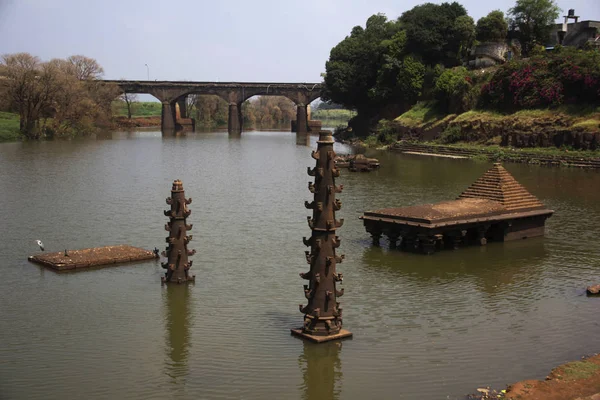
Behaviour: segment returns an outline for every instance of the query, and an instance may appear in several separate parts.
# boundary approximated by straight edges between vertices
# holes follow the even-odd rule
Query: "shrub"
[[[560,52],[534,57],[528,60],[513,61],[503,65],[497,70],[490,81],[481,88],[480,106],[507,111],[513,111],[524,109],[559,106],[564,103],[573,104],[600,104],[600,55],[596,52],[589,52],[564,48]]]
[[[442,111],[452,113],[461,113],[470,110],[475,103],[475,98],[478,91],[472,91],[473,85],[473,76],[463,67],[456,67],[456,68],[445,70],[436,81],[434,92],[435,96]]]
[[[394,143],[397,139],[397,133],[391,121],[384,120],[380,120],[377,127],[377,139],[379,143],[385,144],[389,144]]]
[[[460,126],[455,125],[451,125],[446,128],[444,132],[440,135],[439,140],[442,143],[446,144],[450,144],[458,142],[463,139],[463,134]]]

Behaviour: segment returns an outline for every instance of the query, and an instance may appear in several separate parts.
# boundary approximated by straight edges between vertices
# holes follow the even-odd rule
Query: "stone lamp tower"
[[[166,203],[171,206],[171,210],[165,210],[163,213],[171,219],[165,226],[165,230],[169,231],[169,235],[166,239],[167,245],[166,251],[162,251],[162,255],[167,258],[167,262],[161,264],[164,269],[166,269],[165,276],[161,278],[162,283],[167,283],[171,282],[180,283],[190,282],[195,280],[195,276],[188,273],[192,265],[192,261],[188,261],[188,256],[195,254],[195,250],[188,250],[187,245],[192,238],[192,235],[187,235],[187,231],[192,229],[192,224],[187,225],[186,220],[191,213],[187,206],[192,202],[192,198],[186,200],[182,182],[176,179],[173,183],[170,197],[166,199]]]
[[[314,169],[308,168],[308,174],[315,177],[314,184],[309,181],[308,188],[314,195],[314,202],[305,202],[306,208],[313,210],[313,217],[308,217],[308,224],[312,231],[310,239],[303,238],[304,244],[310,247],[310,251],[306,251],[306,259],[310,267],[309,271],[299,275],[309,283],[304,286],[304,294],[309,303],[305,306],[300,305],[300,310],[304,315],[304,323],[302,328],[290,330],[293,335],[316,342],[321,342],[348,337],[352,335],[349,331],[342,329],[342,310],[337,299],[343,295],[344,289],[338,290],[336,285],[342,283],[342,274],[336,272],[336,265],[342,262],[344,256],[337,256],[335,250],[340,244],[340,240],[335,231],[343,225],[343,219],[335,220],[335,212],[341,208],[341,202],[335,198],[335,194],[342,192],[342,186],[335,186],[335,177],[339,176],[339,171],[335,166],[334,160],[336,155],[333,150],[334,141],[329,131],[321,131],[317,143],[317,151],[312,151],[312,157],[317,161]]]

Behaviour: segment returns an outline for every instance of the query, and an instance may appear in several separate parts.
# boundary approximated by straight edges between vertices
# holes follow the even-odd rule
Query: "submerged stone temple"
[[[188,250],[187,246],[193,235],[187,235],[187,231],[192,230],[192,224],[187,225],[186,220],[191,213],[187,206],[192,202],[192,198],[186,199],[182,182],[176,179],[173,183],[170,197],[166,199],[166,203],[171,206],[170,210],[165,210],[163,213],[171,219],[165,226],[165,230],[169,231],[169,235],[166,239],[167,245],[166,251],[162,252],[163,257],[167,257],[167,261],[161,264],[164,269],[166,269],[165,276],[161,278],[162,283],[170,282],[181,283],[187,282],[195,280],[195,276],[188,273],[192,265],[192,261],[188,261],[188,256],[195,254],[195,250]]]
[[[335,165],[336,154],[333,150],[334,141],[329,131],[321,131],[317,143],[317,151],[312,151],[312,157],[317,161],[314,169],[308,168],[308,174],[315,177],[315,183],[309,182],[308,187],[310,191],[314,196],[313,202],[305,202],[306,208],[313,210],[313,217],[307,217],[312,233],[310,239],[303,238],[304,244],[310,247],[310,251],[306,251],[306,259],[310,267],[309,272],[299,274],[303,279],[308,280],[308,284],[304,286],[304,294],[309,303],[305,306],[300,305],[300,310],[304,315],[304,323],[302,328],[291,330],[292,334],[315,342],[321,342],[348,337],[352,335],[349,331],[342,329],[342,310],[337,299],[343,295],[344,289],[338,290],[336,285],[342,282],[343,276],[336,271],[336,265],[342,262],[344,255],[338,256],[335,250],[340,244],[340,239],[336,234],[336,229],[342,227],[343,219],[335,220],[335,212],[341,208],[341,201],[335,198],[335,193],[341,193],[343,186],[335,186],[335,177],[339,176],[340,172]]]
[[[365,212],[361,218],[368,233],[372,235],[374,244],[379,244],[380,236],[385,235],[389,238],[391,248],[395,248],[400,239],[400,249],[411,251],[418,251],[427,254],[434,253],[436,249],[449,247],[455,249],[462,245],[475,244],[484,245],[489,241],[508,241],[544,235],[545,220],[553,214],[553,210],[549,210],[534,196],[518,183],[500,163],[495,163],[491,168],[455,200],[409,207],[383,209]]]

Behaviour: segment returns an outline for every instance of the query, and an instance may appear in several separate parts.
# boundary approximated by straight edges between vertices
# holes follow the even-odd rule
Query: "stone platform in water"
[[[311,335],[303,332],[302,327],[297,329],[291,329],[291,334],[298,337],[303,338],[316,343],[320,343],[328,341],[335,340],[350,338],[352,337],[352,333],[350,331],[343,329],[340,330],[339,333],[333,335],[321,336]]]
[[[68,250],[65,256],[65,251],[50,253],[45,253],[27,257],[29,261],[51,268],[58,271],[62,271],[87,268],[106,265],[145,260],[154,259],[155,255],[152,251],[127,245],[118,245],[75,250]]]
[[[390,241],[390,247],[396,247],[396,242],[401,238],[400,249],[417,250],[431,255],[436,249],[448,247],[457,248],[462,244],[477,244],[484,245],[489,241],[508,241],[544,235],[545,222],[553,213],[514,179],[499,163],[490,169],[455,200],[437,203],[397,208],[389,208],[365,212],[361,218],[367,231],[373,236],[374,243],[378,244],[381,235],[387,235]]]

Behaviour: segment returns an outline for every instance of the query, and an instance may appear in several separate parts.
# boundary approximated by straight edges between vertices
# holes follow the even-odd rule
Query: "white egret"
[[[37,243],[41,250],[42,251],[44,251],[44,246],[41,240],[36,240],[36,244]]]

